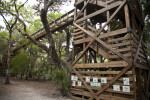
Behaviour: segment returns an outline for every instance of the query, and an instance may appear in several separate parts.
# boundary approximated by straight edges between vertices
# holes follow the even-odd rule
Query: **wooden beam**
[[[74,68],[102,68],[115,67],[125,67],[129,64],[127,62],[123,61],[111,61],[113,62],[103,63],[99,63],[85,64],[76,64],[75,63]]]
[[[88,0],[84,6],[81,10],[76,17],[74,21],[78,20],[77,19],[86,7],[90,0]]]
[[[108,52],[107,52],[103,50],[99,47],[97,47],[96,43],[92,43],[94,44],[90,45],[90,48],[97,52],[97,53],[101,55],[105,58],[109,59],[109,55]]]
[[[100,36],[97,38],[102,39],[102,38],[107,38],[107,37],[115,36],[116,35],[127,33],[128,31],[127,28],[119,29],[119,30],[111,31],[107,33],[104,33],[100,35]],[[93,39],[90,37],[84,39],[76,40],[74,41],[74,44],[80,44],[80,43],[88,42],[91,41]],[[123,39],[128,39],[129,38],[129,36],[120,38],[120,39],[118,38],[117,39],[109,40],[108,42],[112,42],[116,40],[117,41],[119,39],[120,40],[121,39],[122,41]],[[122,39],[122,38],[124,38]],[[83,31],[82,31],[83,32]]]
[[[124,9],[125,13],[125,17],[126,27],[130,27],[130,19],[128,6],[129,5],[125,4]]]
[[[134,66],[136,66],[136,68],[147,70],[150,70],[149,68],[141,64],[135,63],[134,62]]]
[[[142,88],[142,82],[141,73],[141,69],[137,68],[136,71],[136,76],[137,80],[136,78],[138,87],[137,88],[138,92],[138,96],[139,100],[142,100],[143,93]]]
[[[116,74],[116,75],[120,73],[122,71],[77,71],[78,73],[83,74],[93,74],[91,75],[96,74],[94,75],[101,74],[106,74],[104,75],[112,74]],[[131,74],[132,74],[132,71],[128,71],[123,74],[128,74],[126,75]],[[72,73],[73,73],[73,72],[72,71]]]
[[[111,9],[121,5],[125,2],[122,1],[118,1],[110,5],[105,8],[99,10],[95,12],[84,17],[77,20],[76,23],[80,22],[95,16],[99,14],[103,13]]]

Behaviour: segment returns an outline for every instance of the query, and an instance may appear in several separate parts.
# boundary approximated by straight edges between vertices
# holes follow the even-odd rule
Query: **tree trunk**
[[[10,62],[10,57],[11,43],[11,36],[12,32],[9,32],[8,46],[8,50],[7,63],[6,76],[5,84],[10,84],[9,78],[9,74]]]
[[[69,52],[70,40],[71,35],[68,30],[66,38],[67,42],[66,47],[66,54],[69,55]]]
[[[42,9],[41,12],[41,17],[42,23],[45,29],[47,37],[48,37],[49,46],[48,50],[49,49],[47,53],[48,53],[48,61],[49,61],[55,65],[60,68],[64,67],[62,62],[60,58],[59,58],[55,48],[54,39],[53,41],[52,33],[49,28],[49,26],[47,18],[47,9]]]

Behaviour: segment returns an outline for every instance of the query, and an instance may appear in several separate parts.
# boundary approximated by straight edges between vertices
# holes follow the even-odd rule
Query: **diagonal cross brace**
[[[78,20],[77,19],[86,7],[90,0],[88,0],[85,5],[80,11],[78,15],[76,17],[74,21]]]
[[[98,91],[95,96],[94,96],[90,98],[89,99],[89,100],[93,100],[93,98],[96,98],[96,100],[100,97],[97,97],[104,91],[117,80],[124,74],[133,66],[131,65],[129,65],[126,67],[118,74],[109,82]]]
[[[75,68],[72,68],[72,69],[76,74],[83,83],[88,90],[89,90],[92,96],[95,96],[95,93],[94,92],[89,86],[83,79],[84,78],[80,77],[81,75],[77,72]]]
[[[100,34],[107,25],[114,17],[123,6],[126,2],[124,1],[117,9],[111,16],[108,20],[100,30],[96,35],[96,37],[100,35]],[[76,62],[80,59],[90,46],[95,40],[96,39],[94,39],[89,42],[91,43],[88,43],[88,44],[82,52],[76,59],[72,64],[72,66],[74,66]],[[75,23],[74,22],[74,24],[75,24]],[[76,25],[77,25],[77,24],[76,23]]]
[[[97,37],[94,36],[96,35],[91,32],[86,30],[75,23],[74,24],[75,26],[79,28],[90,36],[95,40],[101,44],[106,48],[110,50],[114,53],[116,54],[127,62],[130,63],[131,63],[127,58],[120,53],[113,49],[112,48],[110,45],[108,45]]]

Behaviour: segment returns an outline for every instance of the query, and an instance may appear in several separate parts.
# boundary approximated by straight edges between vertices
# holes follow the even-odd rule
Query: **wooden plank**
[[[108,40],[109,43],[113,42],[117,42],[125,40],[129,40],[130,38],[130,36],[128,34],[123,37],[112,39]]]
[[[85,35],[78,35],[80,36],[76,36],[72,39],[76,40],[75,39],[83,38]]]
[[[143,38],[143,34],[142,32],[140,39],[136,53],[134,57],[133,63],[136,64],[136,60],[137,60],[140,49],[141,43]]]
[[[138,47],[138,45],[134,42],[131,43],[133,48],[132,48],[134,52],[134,48],[136,50]]]
[[[92,0],[88,3],[98,5],[99,6],[106,7],[106,2],[105,2],[98,0]]]
[[[132,11],[138,18],[142,25],[144,25],[144,23],[142,19],[143,19],[143,18],[139,16],[136,12],[133,7],[135,6],[131,3],[129,3],[130,6]]]
[[[83,31],[81,31],[74,33],[73,36],[80,35],[84,33]]]
[[[138,87],[137,86],[138,96],[139,100],[142,100],[142,94],[143,96],[142,87],[142,80],[141,73],[141,69],[138,69],[137,67],[136,72],[137,77],[136,78],[138,79],[136,79]]]
[[[130,95],[134,95],[134,92],[132,91],[128,92],[116,91],[112,90],[114,89],[108,89],[104,90],[107,92],[114,93],[125,94]]]
[[[77,31],[81,31],[81,30],[77,28],[78,29],[74,29],[74,33],[79,32]]]
[[[97,29],[94,28],[89,25],[87,25],[88,28],[96,32],[97,32]]]
[[[121,58],[116,55],[110,55],[109,57],[110,59],[114,59]],[[128,58],[128,57],[132,57],[131,51],[130,53],[125,54],[121,54],[124,56]]]
[[[122,71],[77,71],[78,73],[83,74],[118,74]],[[132,71],[126,71],[128,72],[124,73],[125,74],[132,74]],[[74,73],[73,70],[72,73]]]
[[[131,40],[135,42],[137,45],[139,41],[134,37],[132,37]]]
[[[139,53],[138,56],[144,59],[146,59],[144,55],[145,54]],[[137,52],[135,50],[134,48],[134,52]]]
[[[79,89],[85,89],[87,88],[83,85],[81,86],[75,85],[77,86],[71,86],[72,88]],[[123,83],[119,83],[118,81],[118,83],[116,82],[111,85],[119,85],[121,87],[125,85]],[[90,86],[92,90],[99,90],[100,88]],[[130,90],[134,89],[133,88],[133,84],[131,84],[127,86],[130,86]],[[105,84],[106,83],[101,83],[101,87],[103,87]],[[108,89],[112,89],[112,86],[106,90],[107,92]],[[87,82],[87,83],[89,86],[91,82]],[[76,83],[78,82],[82,82],[80,81],[76,81]],[[73,82],[73,81],[72,80],[72,82]]]
[[[98,63],[84,64],[76,64],[75,63],[74,68],[102,68],[115,67],[125,67],[129,64],[127,62],[123,61],[111,61],[113,62],[103,63]]]
[[[112,77],[108,76],[110,77],[103,76],[99,77],[101,76],[84,76],[86,75],[82,76],[84,75],[80,76],[82,79],[86,79],[86,77],[90,77],[92,79],[96,77],[97,78],[100,80],[102,79],[100,78],[107,78],[108,81],[112,80],[114,77],[110,76]],[[116,81],[121,81],[122,83],[123,79],[124,78],[128,78],[124,76],[125,77],[121,77]],[[131,77],[128,77],[130,82],[133,82],[133,77],[129,76]],[[75,76],[77,75],[72,75]]]
[[[130,25],[130,19],[128,6],[129,5],[125,4],[124,9],[125,13],[125,17],[126,27],[129,27]]]
[[[74,40],[73,44],[76,44],[74,45],[79,44],[91,41],[94,40],[90,37],[86,38],[78,40]]]
[[[105,58],[109,59],[109,55],[106,51],[102,50],[98,45],[97,47],[96,43],[93,43],[90,47],[91,49],[95,51],[99,54],[103,56]]]
[[[75,22],[77,19],[87,6],[87,4],[88,4],[90,0],[88,0],[81,10],[80,11],[74,20]]]
[[[144,59],[138,56],[137,60],[138,60],[144,63],[146,63],[148,62]]]
[[[109,31],[111,32],[101,34],[99,37],[100,39],[105,38],[112,36],[118,35],[122,34],[127,33],[127,28],[122,28],[124,29],[120,29],[113,31]]]
[[[108,38],[108,37],[116,35],[123,34],[127,32],[127,28],[122,28],[124,29],[114,30],[116,31],[111,31],[107,33],[101,34],[99,37],[100,39],[104,38]],[[78,44],[91,41],[93,39],[90,37],[87,38],[74,41],[74,44]],[[115,39],[114,38],[114,40],[115,40]],[[117,40],[117,39],[116,38],[116,40]],[[111,41],[110,40],[110,42],[111,42]]]
[[[106,100],[104,99],[108,100],[106,99],[113,100],[134,100],[132,99],[123,97],[119,97],[122,95],[114,96],[106,94],[101,94],[99,97],[99,99],[103,99]],[[80,91],[73,89],[75,88],[71,88],[71,92],[75,94],[81,95],[81,94],[88,97],[91,97],[91,94],[89,92],[82,90],[84,91]],[[111,90],[108,90],[106,91],[108,92],[112,91],[111,92],[124,94],[133,95],[133,90],[131,93],[119,92]]]
[[[86,63],[87,61],[87,55],[85,53],[82,58],[83,59],[83,63]],[[82,23],[84,23],[86,24],[82,27],[87,28],[87,20],[86,20]],[[84,18],[87,14],[87,7],[84,11]],[[83,43],[83,50],[86,46],[86,43]],[[87,3],[87,1],[84,1],[84,7]],[[84,40],[86,38],[86,34],[84,34]]]
[[[108,46],[114,47],[127,46],[131,45],[130,41],[125,41],[127,42],[119,43],[110,45]]]
[[[99,14],[103,13],[109,10],[118,6],[119,6],[125,2],[122,1],[118,1],[110,5],[105,8],[99,10],[95,12],[84,17],[77,20],[76,23],[79,22],[81,22],[85,20],[95,16]]]
[[[136,87],[136,83],[135,79],[136,81],[135,71],[135,67],[134,65],[132,69],[133,75],[132,74],[133,78],[133,87],[134,95],[134,99],[136,100],[137,96],[136,94],[138,93],[136,93],[137,85]],[[132,58],[132,60],[133,60],[133,59]]]
[[[147,66],[145,66],[139,63],[135,63],[134,66],[141,69],[149,70],[149,67]]]
[[[84,23],[79,23],[80,26],[84,26],[86,24]],[[78,27],[74,26],[74,30],[79,29]]]
[[[127,48],[115,49],[119,52],[124,52],[131,51],[131,47],[129,45]],[[109,53],[112,53],[110,50]]]

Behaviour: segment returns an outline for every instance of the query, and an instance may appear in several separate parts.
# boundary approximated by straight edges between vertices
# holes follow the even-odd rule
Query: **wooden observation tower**
[[[70,89],[72,96],[79,99],[98,100],[149,100],[148,94],[149,90],[149,81],[150,71],[149,73],[150,68],[148,64],[145,42],[144,41],[144,35],[143,31],[144,25],[142,16],[141,7],[139,0],[76,0],[75,4],[74,19],[73,26],[74,24],[73,45],[74,47],[72,68],[71,83]]]

